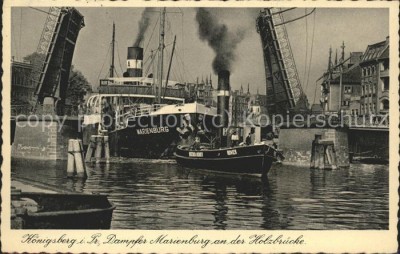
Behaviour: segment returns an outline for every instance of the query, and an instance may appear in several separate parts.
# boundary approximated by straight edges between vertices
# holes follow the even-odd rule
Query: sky
[[[286,27],[300,81],[310,103],[318,102],[320,88],[315,82],[327,68],[329,51],[329,47],[332,47],[334,59],[336,49],[340,58],[342,41],[345,43],[345,58],[353,51],[364,52],[368,45],[385,40],[389,33],[389,10],[382,8],[317,8],[315,12],[308,17],[287,24]],[[93,87],[97,87],[101,78],[107,77],[110,63],[110,47],[113,21],[116,26],[116,42],[115,66],[120,77],[125,69],[127,48],[133,44],[139,29],[138,25],[144,8],[111,8],[79,7],[78,9],[84,17],[85,23],[79,34],[72,62],[74,68],[81,71]],[[168,64],[172,48],[173,36],[177,35],[177,40],[170,79],[185,82],[195,82],[197,78],[201,80],[212,75],[213,84],[217,84],[217,75],[213,73],[212,64],[215,54],[211,47],[206,42],[199,39],[198,26],[195,18],[196,8],[167,8],[165,43],[166,47],[164,63]],[[243,39],[239,42],[234,53],[235,59],[232,65],[230,84],[233,90],[240,89],[241,84],[246,91],[248,83],[252,93],[266,94],[265,70],[260,37],[256,30],[255,20],[261,8],[210,8],[210,12],[215,15],[221,24],[225,24],[231,33],[244,33]],[[12,7],[11,52],[16,60],[22,60],[23,57],[36,51],[47,14],[28,7]],[[151,50],[155,50],[158,45],[159,9],[152,9],[150,20],[143,44],[145,48],[145,70]],[[310,12],[312,8],[298,8],[284,13],[285,20],[290,20]],[[37,8],[46,12],[48,8]]]

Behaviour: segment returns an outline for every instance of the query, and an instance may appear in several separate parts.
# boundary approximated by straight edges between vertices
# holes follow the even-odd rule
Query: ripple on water
[[[388,229],[388,180],[389,174],[387,166],[377,166],[353,165],[348,169],[330,171],[312,170],[307,168],[283,165],[274,165],[269,175],[267,183],[254,176],[241,177],[236,175],[217,174],[206,171],[187,170],[179,166],[173,161],[146,160],[140,159],[116,159],[109,165],[90,165],[87,181],[66,178],[65,163],[47,165],[40,162],[13,161],[12,172],[14,177],[21,177],[81,192],[108,194],[110,199],[117,207],[113,215],[112,228],[119,229],[310,229],[314,230],[329,229]]]

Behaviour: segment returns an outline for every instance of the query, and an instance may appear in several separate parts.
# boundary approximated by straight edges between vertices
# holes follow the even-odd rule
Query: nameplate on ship
[[[203,152],[189,152],[189,157],[203,157]]]
[[[227,150],[227,155],[237,155],[237,150],[235,149],[231,150]]]
[[[169,128],[167,127],[155,127],[151,128],[144,128],[138,129],[136,130],[138,135],[145,135],[152,134],[163,133],[167,133],[169,132]]]

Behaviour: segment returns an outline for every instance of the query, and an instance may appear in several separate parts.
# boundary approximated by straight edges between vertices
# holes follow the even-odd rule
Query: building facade
[[[384,114],[388,114],[389,110],[389,86],[390,82],[389,77],[389,36],[385,40],[368,46],[360,63],[361,71],[361,99],[360,101],[361,105],[360,114],[366,116]]]
[[[197,81],[196,83],[189,83],[183,84],[183,86],[185,90],[186,95],[185,96],[187,102],[198,101],[196,102],[202,103],[208,106],[216,106],[216,95],[215,93],[216,91],[213,87],[211,76],[210,75],[210,79],[206,78],[206,81],[202,80],[201,82]]]
[[[262,114],[267,114],[266,106],[267,100],[267,96],[258,93],[254,94],[251,94],[249,88],[249,84],[246,92],[243,91],[243,87],[241,86],[240,90],[236,90],[231,92],[231,100],[232,124],[234,126],[242,126],[246,119],[250,119],[254,124],[259,124],[258,117]]]
[[[31,78],[32,68],[32,64],[29,62],[22,62],[12,61],[11,64],[11,105],[14,106],[25,106],[29,104],[32,100],[34,95],[35,88]]]
[[[323,81],[321,85],[321,101],[320,99],[321,106],[324,112],[340,112],[348,114],[358,115],[360,106],[361,78],[361,68],[359,64],[362,58],[362,52],[351,52],[348,58],[344,60],[344,52],[342,52],[342,57],[338,64],[337,56],[334,63],[331,62],[331,54],[329,58],[328,69],[323,76]]]

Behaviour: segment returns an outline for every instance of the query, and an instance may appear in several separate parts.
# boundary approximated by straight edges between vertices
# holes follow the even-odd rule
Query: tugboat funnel
[[[226,146],[227,126],[228,128],[229,122],[229,108],[230,86],[230,81],[229,83],[230,76],[230,72],[226,70],[223,70],[218,73],[218,77],[217,108],[217,113],[219,117],[220,121],[219,122],[220,130],[221,146]]]

